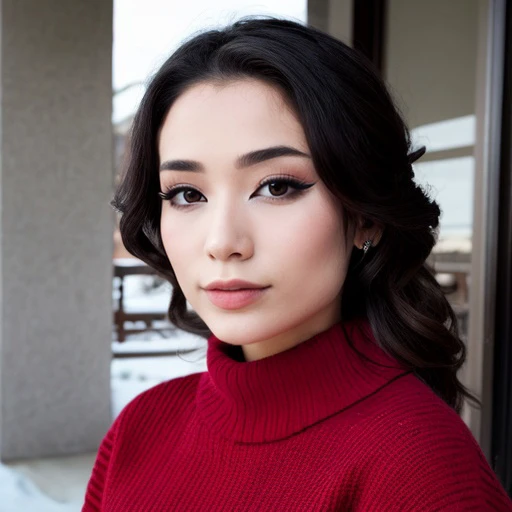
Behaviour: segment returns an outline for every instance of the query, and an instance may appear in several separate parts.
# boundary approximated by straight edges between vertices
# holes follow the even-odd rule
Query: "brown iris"
[[[270,193],[274,196],[280,196],[285,194],[288,190],[289,185],[287,183],[283,182],[273,182],[268,185],[268,186]]]
[[[191,203],[200,201],[201,197],[201,195],[198,191],[194,190],[190,189],[192,190],[188,190],[184,191],[183,196],[186,202]]]

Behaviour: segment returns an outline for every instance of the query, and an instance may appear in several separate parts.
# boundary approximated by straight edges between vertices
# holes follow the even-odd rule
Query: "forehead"
[[[161,128],[159,140],[159,149],[162,157],[177,156],[185,158],[186,154],[174,155],[175,152],[197,152],[206,149],[213,152],[231,150],[238,153],[281,144],[294,146],[301,150],[307,151],[307,145],[303,129],[295,113],[289,106],[284,96],[278,88],[257,80],[245,79],[223,83],[215,83],[207,82],[193,85],[178,97],[170,109]]]

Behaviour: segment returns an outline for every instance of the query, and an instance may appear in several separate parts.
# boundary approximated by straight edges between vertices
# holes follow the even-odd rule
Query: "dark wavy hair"
[[[120,231],[126,250],[152,267],[172,284],[173,291],[168,313],[172,323],[187,331],[207,336],[211,333],[205,324],[194,312],[187,310],[187,302],[164,250],[160,230],[161,201],[159,197],[159,158],[157,144],[159,130],[173,102],[188,88],[200,82],[221,82],[239,79],[257,79],[278,88],[294,110],[303,127],[314,164],[320,178],[339,200],[348,221],[363,220],[366,227],[378,226],[383,231],[378,247],[364,255],[359,249],[353,251],[342,293],[342,318],[366,317],[377,341],[384,350],[406,366],[460,415],[465,397],[481,407],[480,401],[458,380],[457,373],[466,359],[466,348],[460,337],[456,316],[426,261],[436,242],[440,208],[414,180],[412,163],[424,153],[424,148],[413,150],[408,130],[384,82],[366,58],[345,44],[318,30],[292,21],[267,17],[246,17],[221,30],[210,30],[190,38],[165,62],[150,82],[135,117],[130,138],[127,166],[111,205],[121,213]]]

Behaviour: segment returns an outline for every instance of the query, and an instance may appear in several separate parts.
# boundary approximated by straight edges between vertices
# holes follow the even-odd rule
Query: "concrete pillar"
[[[0,154],[0,456],[4,460],[83,452],[96,449],[110,422],[110,377],[112,232],[114,217],[108,204],[112,193],[111,67],[112,53],[112,0],[0,0],[0,83],[1,87]]]

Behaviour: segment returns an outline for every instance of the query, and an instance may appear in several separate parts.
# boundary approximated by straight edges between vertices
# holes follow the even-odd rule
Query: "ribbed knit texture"
[[[442,399],[378,347],[365,320],[336,325],[291,349],[254,362],[240,361],[241,350],[212,337],[208,340],[207,371],[163,383],[136,397],[120,414],[102,442],[86,494],[83,512],[178,511],[429,511],[512,511],[512,504],[465,423]]]

